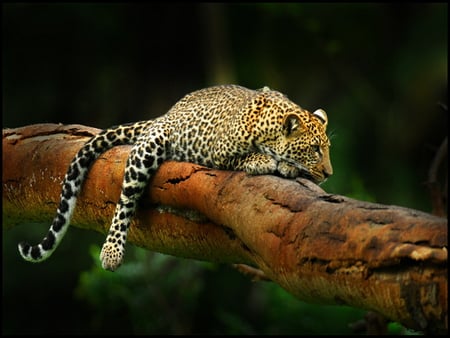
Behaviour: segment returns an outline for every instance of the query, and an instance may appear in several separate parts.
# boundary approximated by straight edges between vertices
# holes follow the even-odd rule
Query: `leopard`
[[[128,231],[139,200],[149,181],[164,161],[190,162],[213,169],[243,171],[250,175],[275,175],[287,179],[305,178],[317,184],[323,183],[333,172],[329,151],[331,144],[327,134],[328,116],[322,108],[311,112],[292,102],[285,94],[267,87],[253,90],[236,84],[212,86],[189,93],[176,102],[165,114],[153,119],[118,125],[103,130],[88,140],[77,153],[71,162],[63,180],[58,209],[47,234],[39,244],[33,246],[21,241],[17,246],[22,257],[29,262],[40,262],[49,258],[61,242],[69,226],[79,192],[91,166],[100,155],[109,149],[121,145],[132,145],[127,160],[120,194],[106,239],[100,253],[101,266],[106,270],[115,271],[123,262]]]

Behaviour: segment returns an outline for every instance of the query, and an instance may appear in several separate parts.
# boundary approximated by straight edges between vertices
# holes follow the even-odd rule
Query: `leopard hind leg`
[[[138,200],[141,196],[151,176],[158,168],[165,159],[167,146],[164,141],[164,134],[153,130],[152,132],[141,139],[134,145],[127,160],[121,193],[107,237],[102,247],[100,258],[103,268],[106,270],[115,271],[122,264],[129,227],[135,212]]]
[[[26,260],[35,263],[45,260],[54,252],[62,240],[69,226],[71,217],[75,208],[77,197],[81,189],[81,186],[87,175],[89,169],[93,162],[103,153],[109,149],[119,145],[131,144],[135,143],[142,133],[153,122],[149,121],[142,121],[140,122],[118,126],[107,129],[92,137],[78,152],[72,161],[65,176],[62,186],[59,205],[55,216],[47,234],[39,244],[35,245],[31,245],[24,241],[18,244],[19,253]]]

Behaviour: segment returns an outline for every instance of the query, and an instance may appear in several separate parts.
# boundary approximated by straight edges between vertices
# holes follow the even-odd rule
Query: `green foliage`
[[[191,316],[195,311],[197,298],[202,288],[201,266],[208,263],[191,262],[187,264],[181,259],[175,259],[169,256],[154,254],[142,249],[127,250],[132,254],[127,256],[127,262],[114,273],[102,269],[99,259],[100,247],[92,246],[90,250],[94,264],[91,269],[80,274],[79,285],[76,290],[76,297],[81,300],[86,301],[92,308],[94,316],[91,323],[93,330],[99,333],[113,333],[126,327],[136,334],[179,334],[188,331]]]
[[[100,334],[108,334],[120,332],[131,332],[135,334],[330,334],[338,332],[342,334],[354,334],[348,325],[364,318],[365,311],[345,306],[328,306],[306,303],[298,300],[276,284],[263,282],[253,283],[229,267],[198,261],[180,259],[165,255],[153,253],[134,247],[128,248],[129,255],[123,266],[114,273],[103,270],[98,259],[100,248],[92,245],[90,250],[93,262],[91,269],[81,273],[78,286],[75,291],[77,300],[88,304],[91,309],[90,331]],[[406,331],[401,325],[391,324],[388,331],[393,334],[402,334]]]

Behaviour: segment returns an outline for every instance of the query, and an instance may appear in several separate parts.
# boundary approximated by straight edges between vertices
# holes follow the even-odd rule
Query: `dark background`
[[[399,205],[431,213],[431,202],[425,184],[431,162],[437,149],[447,134],[447,3],[381,4],[294,4],[160,4],[111,4],[2,4],[2,126],[11,128],[37,123],[74,123],[103,128],[116,124],[146,119],[163,114],[181,97],[191,91],[215,84],[234,83],[255,89],[266,85],[287,94],[291,100],[312,111],[320,107],[327,111],[332,144],[331,157],[335,173],[322,187],[328,192],[379,203]],[[362,318],[364,311],[343,307],[332,307],[306,304],[292,297],[280,288],[269,283],[253,283],[227,266],[174,258],[129,247],[125,265],[114,274],[102,271],[98,265],[98,251],[105,236],[71,228],[61,246],[49,261],[36,265],[22,262],[15,247],[20,240],[38,241],[47,231],[49,224],[21,226],[3,233],[2,333],[217,333],[266,334],[349,333],[348,323]]]

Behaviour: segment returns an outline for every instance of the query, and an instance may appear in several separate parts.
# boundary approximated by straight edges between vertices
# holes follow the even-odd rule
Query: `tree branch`
[[[447,219],[406,208],[364,202],[337,195],[330,195],[309,181],[301,179],[294,181],[268,175],[250,176],[243,172],[213,170],[197,165],[170,161],[163,164],[151,181],[130,229],[128,242],[151,250],[173,255],[209,261],[251,265],[263,271],[266,276],[300,299],[317,303],[344,304],[377,312],[412,329],[435,333],[447,333]],[[57,207],[63,177],[72,158],[87,139],[100,130],[84,126],[43,124],[3,130],[3,224],[7,229],[24,222],[37,221],[51,223]],[[122,146],[112,149],[101,156],[92,167],[79,198],[71,225],[101,232],[106,234],[119,196],[125,163],[130,147]]]

